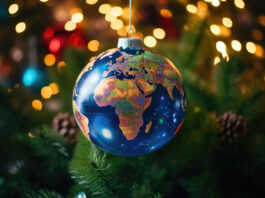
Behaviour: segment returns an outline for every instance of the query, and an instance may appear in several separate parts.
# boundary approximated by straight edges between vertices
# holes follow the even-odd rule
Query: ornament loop
[[[128,37],[131,30],[132,34],[132,38],[134,38],[134,32],[131,26],[131,22],[132,8],[132,0],[129,0],[129,28],[127,32],[127,37]]]
[[[132,28],[132,27],[129,26],[129,29],[127,31],[127,37],[129,37],[130,31],[132,36],[130,37],[134,38],[134,32]]]

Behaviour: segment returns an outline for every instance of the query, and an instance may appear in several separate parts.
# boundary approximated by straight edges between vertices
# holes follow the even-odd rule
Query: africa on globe
[[[73,108],[76,119],[85,136],[93,143],[103,150],[117,155],[126,156],[134,156],[146,154],[158,149],[170,141],[178,131],[184,119],[186,108],[186,96],[182,79],[180,74],[176,67],[166,58],[155,52],[142,48],[142,43],[140,39],[130,38],[119,38],[118,48],[108,50],[99,55],[86,65],[80,74],[76,82],[73,93]]]

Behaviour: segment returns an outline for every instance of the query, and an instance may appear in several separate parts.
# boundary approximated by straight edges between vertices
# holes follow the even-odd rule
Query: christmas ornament
[[[134,38],[120,38],[118,44],[118,48],[109,50],[103,53],[87,64],[77,79],[73,94],[73,104],[74,114],[79,125],[86,137],[102,149],[111,153],[124,156],[133,156],[145,154],[153,151],[161,147],[171,140],[178,131],[184,119],[186,104],[186,97],[184,87],[180,73],[172,63],[166,58],[153,51],[142,48],[142,40]]]
[[[86,198],[86,194],[84,192],[80,192],[74,197],[77,198]]]
[[[230,144],[238,142],[239,138],[247,133],[247,126],[242,116],[236,114],[229,111],[224,114],[217,119],[218,123],[218,126],[220,130],[219,136],[220,136],[222,140],[224,140]]]
[[[77,124],[76,124],[74,116],[69,114],[70,113],[60,113],[56,115],[53,120],[53,126],[54,130],[66,139],[69,143],[74,143],[76,138],[77,132]]]

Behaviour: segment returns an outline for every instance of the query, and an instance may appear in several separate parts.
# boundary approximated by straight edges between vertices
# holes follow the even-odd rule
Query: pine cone
[[[78,130],[78,129],[74,116],[69,114],[70,113],[59,113],[54,117],[53,122],[53,126],[54,130],[62,136],[70,143],[74,143],[75,141]]]
[[[220,128],[220,133],[218,134],[221,138],[223,140],[231,144],[238,142],[239,138],[242,136],[246,135],[247,131],[247,126],[242,116],[236,114],[229,111],[224,114],[217,119],[219,130]]]

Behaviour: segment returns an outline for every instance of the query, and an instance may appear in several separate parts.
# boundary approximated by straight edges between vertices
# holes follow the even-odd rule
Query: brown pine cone
[[[223,140],[231,144],[238,142],[240,137],[246,135],[247,131],[247,125],[242,116],[236,114],[229,111],[224,114],[217,119],[218,125],[219,130],[220,128],[220,133],[218,134],[221,138]]]
[[[78,130],[78,127],[75,120],[74,116],[68,113],[59,113],[54,117],[53,122],[53,126],[54,130],[62,136],[70,143],[74,143],[75,141]]]

